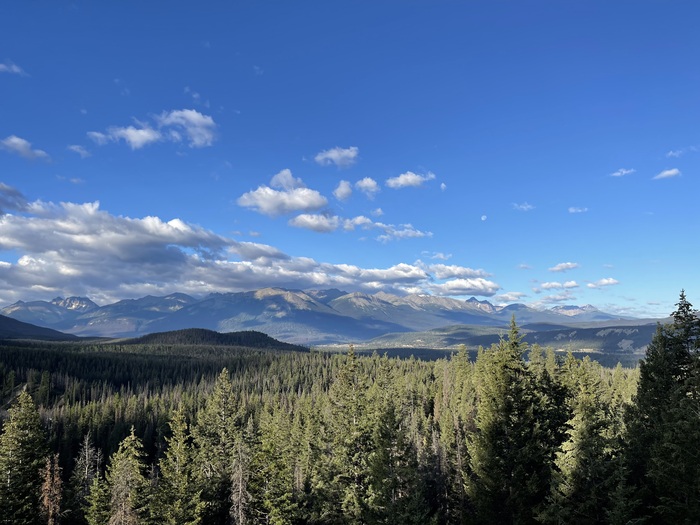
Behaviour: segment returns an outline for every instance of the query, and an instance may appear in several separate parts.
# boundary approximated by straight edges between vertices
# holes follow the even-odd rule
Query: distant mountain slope
[[[383,292],[373,294],[356,292],[350,293],[337,289],[304,291],[278,288],[265,288],[253,291],[232,293],[214,293],[199,299],[178,292],[162,297],[150,296],[99,306],[88,299],[79,297],[57,298],[51,301],[19,302],[1,309],[0,313],[22,321],[82,336],[135,337],[154,332],[165,332],[195,327],[221,332],[229,332],[253,330],[263,332],[277,339],[304,345],[363,342],[391,333],[423,332],[456,325],[507,327],[513,315],[520,325],[545,323],[566,327],[585,322],[592,327],[604,325],[643,324],[640,320],[621,319],[590,306],[564,306],[546,310],[538,310],[523,304],[513,304],[503,307],[475,299],[459,300],[447,297],[419,294],[399,296]]]
[[[525,342],[531,345],[538,344],[543,347],[550,347],[560,351],[576,351],[615,353],[643,353],[655,333],[657,324],[652,323],[634,326],[625,325],[619,326],[580,327],[543,324],[521,326],[521,333]],[[498,342],[500,338],[507,336],[508,328],[501,327],[457,325],[421,332],[387,334],[362,344],[360,348],[364,349],[379,348],[415,348],[454,349],[463,344],[471,348],[480,346],[487,347]]]
[[[154,333],[125,341],[121,344],[166,345],[201,345],[224,346],[238,346],[250,348],[258,348],[297,351],[309,351],[305,347],[282,342],[270,337],[263,333],[256,331],[249,331],[222,333],[206,329],[193,328],[166,332]]]
[[[4,315],[0,315],[0,339],[26,339],[52,341],[70,341],[79,339],[77,336],[38,326],[13,319]]]

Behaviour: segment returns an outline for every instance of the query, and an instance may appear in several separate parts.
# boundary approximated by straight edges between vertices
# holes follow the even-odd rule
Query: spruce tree
[[[110,500],[110,514],[108,525],[139,525],[144,522],[147,515],[148,493],[149,485],[144,473],[145,466],[143,449],[140,439],[136,436],[132,425],[130,434],[120,443],[117,452],[111,456],[106,477]]]
[[[40,498],[42,483],[41,470],[45,463],[47,456],[46,438],[37,409],[31,397],[26,391],[21,391],[14,405],[9,409],[9,416],[3,427],[0,437],[0,517],[1,523],[33,525],[40,522]]]
[[[541,397],[524,362],[523,355],[525,347],[513,318],[508,339],[502,340],[490,350],[480,354],[476,366],[475,375],[478,397],[476,429],[468,438],[469,466],[466,489],[476,510],[475,519],[476,523],[497,523],[508,524],[533,523],[538,508],[543,502],[548,490],[554,453],[546,421],[538,407]]]
[[[647,348],[645,359],[640,364],[640,375],[637,394],[626,416],[627,425],[624,461],[626,492],[634,495],[634,501],[627,519],[646,519],[659,522],[700,523],[700,462],[700,419],[698,415],[700,407],[700,368],[698,352],[700,345],[700,320],[682,291],[674,312],[672,324],[658,327],[655,336]]]
[[[204,504],[201,499],[201,490],[197,487],[193,474],[193,453],[183,411],[180,407],[175,413],[170,423],[171,437],[167,438],[167,447],[165,455],[160,462],[160,475],[155,496],[151,506],[151,513],[154,520],[165,525],[199,525],[204,508]]]

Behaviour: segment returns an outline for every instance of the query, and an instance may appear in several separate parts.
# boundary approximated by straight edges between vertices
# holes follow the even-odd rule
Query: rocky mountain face
[[[221,332],[257,330],[284,341],[308,345],[365,341],[390,333],[414,332],[456,325],[507,326],[513,314],[518,323],[546,323],[597,322],[614,320],[615,316],[602,312],[589,305],[582,307],[568,306],[539,311],[519,303],[501,307],[474,298],[464,301],[443,297],[424,295],[398,296],[381,292],[376,294],[350,293],[335,289],[306,291],[266,288],[249,292],[212,294],[200,299],[179,293],[161,297],[151,296],[121,301],[100,307],[87,298],[74,297],[60,298],[49,301],[18,302],[2,309],[0,313],[14,319],[82,336],[135,337],[149,333],[194,328],[204,328]]]

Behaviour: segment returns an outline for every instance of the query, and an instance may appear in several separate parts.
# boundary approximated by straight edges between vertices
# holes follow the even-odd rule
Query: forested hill
[[[279,341],[261,332],[255,331],[245,331],[222,333],[206,329],[193,328],[173,331],[155,333],[124,341],[123,344],[162,345],[193,345],[238,346],[250,348],[255,348],[294,351],[308,351],[308,348]]]
[[[81,338],[71,334],[67,334],[54,330],[19,321],[0,314],[0,340],[5,339],[28,339],[50,341],[74,341]]]

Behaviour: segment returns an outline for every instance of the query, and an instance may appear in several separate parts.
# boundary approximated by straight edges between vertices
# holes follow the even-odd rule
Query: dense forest
[[[638,368],[606,368],[591,359],[557,355],[550,349],[525,345],[514,320],[508,336],[470,360],[466,347],[451,358],[432,361],[356,355],[351,347],[345,354],[199,344],[159,338],[122,344],[18,342],[0,342],[0,379],[4,421],[0,438],[0,522],[15,524],[356,524],[700,523],[700,320],[682,292],[671,324],[659,327]]]

